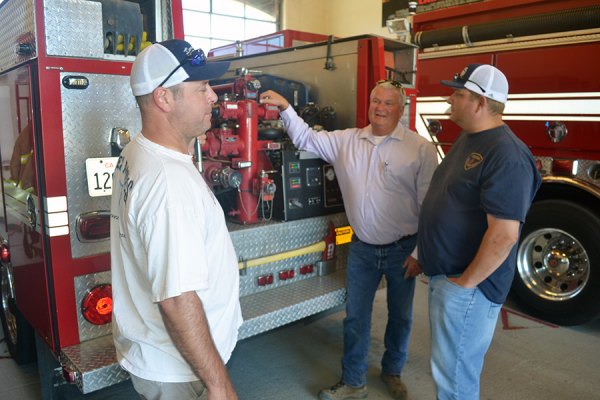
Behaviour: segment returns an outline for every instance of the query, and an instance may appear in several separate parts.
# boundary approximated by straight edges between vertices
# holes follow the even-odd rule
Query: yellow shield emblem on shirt
[[[467,158],[465,162],[464,167],[465,170],[469,170],[477,166],[483,161],[483,157],[481,154],[477,153],[471,153]]]

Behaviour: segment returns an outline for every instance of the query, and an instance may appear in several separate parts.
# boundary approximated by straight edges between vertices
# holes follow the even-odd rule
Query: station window
[[[279,30],[280,24],[280,12],[282,0],[182,0],[183,20],[185,39],[196,48],[201,48],[206,52],[213,48],[232,43],[238,40],[244,40],[273,33]]]

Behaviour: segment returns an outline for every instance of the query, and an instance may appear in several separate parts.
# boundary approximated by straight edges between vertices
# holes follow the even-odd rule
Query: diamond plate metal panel
[[[328,232],[329,221],[336,227],[347,225],[347,220],[344,213],[320,217],[310,218],[286,222],[266,222],[262,224],[250,226],[243,226],[230,224],[229,229],[237,255],[240,260],[247,260],[259,257],[276,254],[310,245],[321,241]],[[317,275],[317,271],[306,275],[300,275],[299,268],[304,265],[314,264],[321,260],[321,253],[313,253],[269,263],[264,265],[246,269],[240,277],[240,297],[263,291],[267,291],[282,286],[290,285],[302,280],[312,278]],[[346,246],[338,246],[336,250],[337,255],[336,259],[337,269],[345,268],[346,258]],[[257,283],[258,276],[273,274],[275,280],[272,284],[260,287]],[[278,276],[279,271],[292,269],[296,272],[293,279],[280,280]]]
[[[302,265],[315,264],[321,260],[321,253],[316,253],[295,257],[247,269],[244,275],[240,276],[240,301],[244,318],[244,322],[239,332],[239,339],[247,338],[270,330],[343,304],[345,300],[345,270],[348,246],[343,245],[336,248],[336,264],[337,272],[324,276],[318,276],[317,268],[312,274],[300,275],[299,269]],[[345,213],[285,222],[269,222],[249,227],[230,226],[231,237],[238,256],[242,259],[249,259],[283,252],[307,246],[322,240],[327,233],[330,220],[336,228],[348,224]],[[274,278],[273,284],[262,286],[257,285],[258,276],[272,274]],[[293,279],[280,280],[278,276],[279,271],[294,269],[295,275]]]
[[[83,300],[92,288],[102,284],[111,284],[111,275],[109,270],[104,272],[74,277],[74,284],[78,323],[79,338],[81,342],[109,334],[112,332],[112,324],[96,325],[89,323],[84,317],[80,309]]]
[[[118,363],[116,357],[116,353],[111,335],[108,335],[73,346],[68,347],[61,349],[60,360],[61,364],[71,371],[75,373],[75,382],[79,389],[85,394],[120,382],[129,378],[128,373],[121,368]]]
[[[63,56],[87,58],[103,58],[104,44],[102,21],[102,10],[101,3],[84,0],[44,0],[44,8],[46,51],[48,56]]]
[[[67,195],[71,248],[73,259],[110,251],[110,243],[108,239],[100,242],[82,243],[77,239],[75,221],[80,213],[105,210],[110,210],[110,196],[89,197],[84,163],[87,158],[111,156],[110,137],[111,130],[116,127],[128,128],[133,138],[141,129],[141,121],[135,100],[131,93],[128,76],[91,74],[75,72],[60,74],[60,79],[68,75],[84,75],[89,81],[89,88],[82,90],[61,88],[64,148],[67,188]]]
[[[0,40],[0,72],[11,68],[30,59],[38,57],[35,50],[35,36],[34,9],[33,0],[8,0],[0,9]],[[30,43],[34,46],[34,50],[32,54],[28,56],[21,56],[16,53],[15,49],[16,43]]]
[[[335,307],[344,303],[346,295],[345,284],[345,270],[322,277],[317,277],[299,282],[289,287],[281,287],[265,292],[245,297],[240,299],[244,320],[244,324],[240,327],[238,339],[244,339],[270,330]]]
[[[580,179],[589,183],[595,186],[600,186],[600,177],[597,176],[597,172],[593,173],[594,168],[600,168],[600,162],[596,160],[579,160],[578,170],[576,176]]]
[[[244,226],[232,224],[227,225],[238,257],[248,259],[281,252],[305,246],[321,241],[328,232],[329,220],[337,227],[348,224],[344,213],[284,222],[267,222],[250,226]]]
[[[308,279],[317,275],[317,270],[310,274],[302,275],[299,272],[299,267],[310,264],[316,264],[321,258],[320,253],[315,253],[271,263],[257,267],[249,268],[245,274],[240,277],[240,297],[263,291],[270,290],[280,286],[289,285],[304,279]],[[258,277],[272,273],[274,277],[274,282],[266,286],[257,286]],[[278,279],[278,272],[284,270],[289,270],[294,268],[295,274],[295,278],[283,280]]]

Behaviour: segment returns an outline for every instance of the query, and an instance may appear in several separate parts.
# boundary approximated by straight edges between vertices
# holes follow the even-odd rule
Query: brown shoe
[[[340,381],[340,382],[330,388],[324,389],[319,392],[319,400],[341,400],[360,399],[365,399],[368,395],[367,386],[357,387],[357,388],[349,386]]]
[[[391,375],[382,373],[381,376],[382,381],[386,384],[393,399],[400,400],[406,400],[408,397],[407,389],[405,385],[402,381],[400,375]]]

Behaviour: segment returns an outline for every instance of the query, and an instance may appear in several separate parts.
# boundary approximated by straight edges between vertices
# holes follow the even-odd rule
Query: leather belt
[[[354,238],[358,241],[362,243],[373,247],[379,249],[391,247],[397,245],[403,241],[404,241],[411,238],[417,234],[409,234],[411,235],[406,235],[393,242],[387,244],[377,245],[367,243],[361,240],[355,235],[354,234]]]

